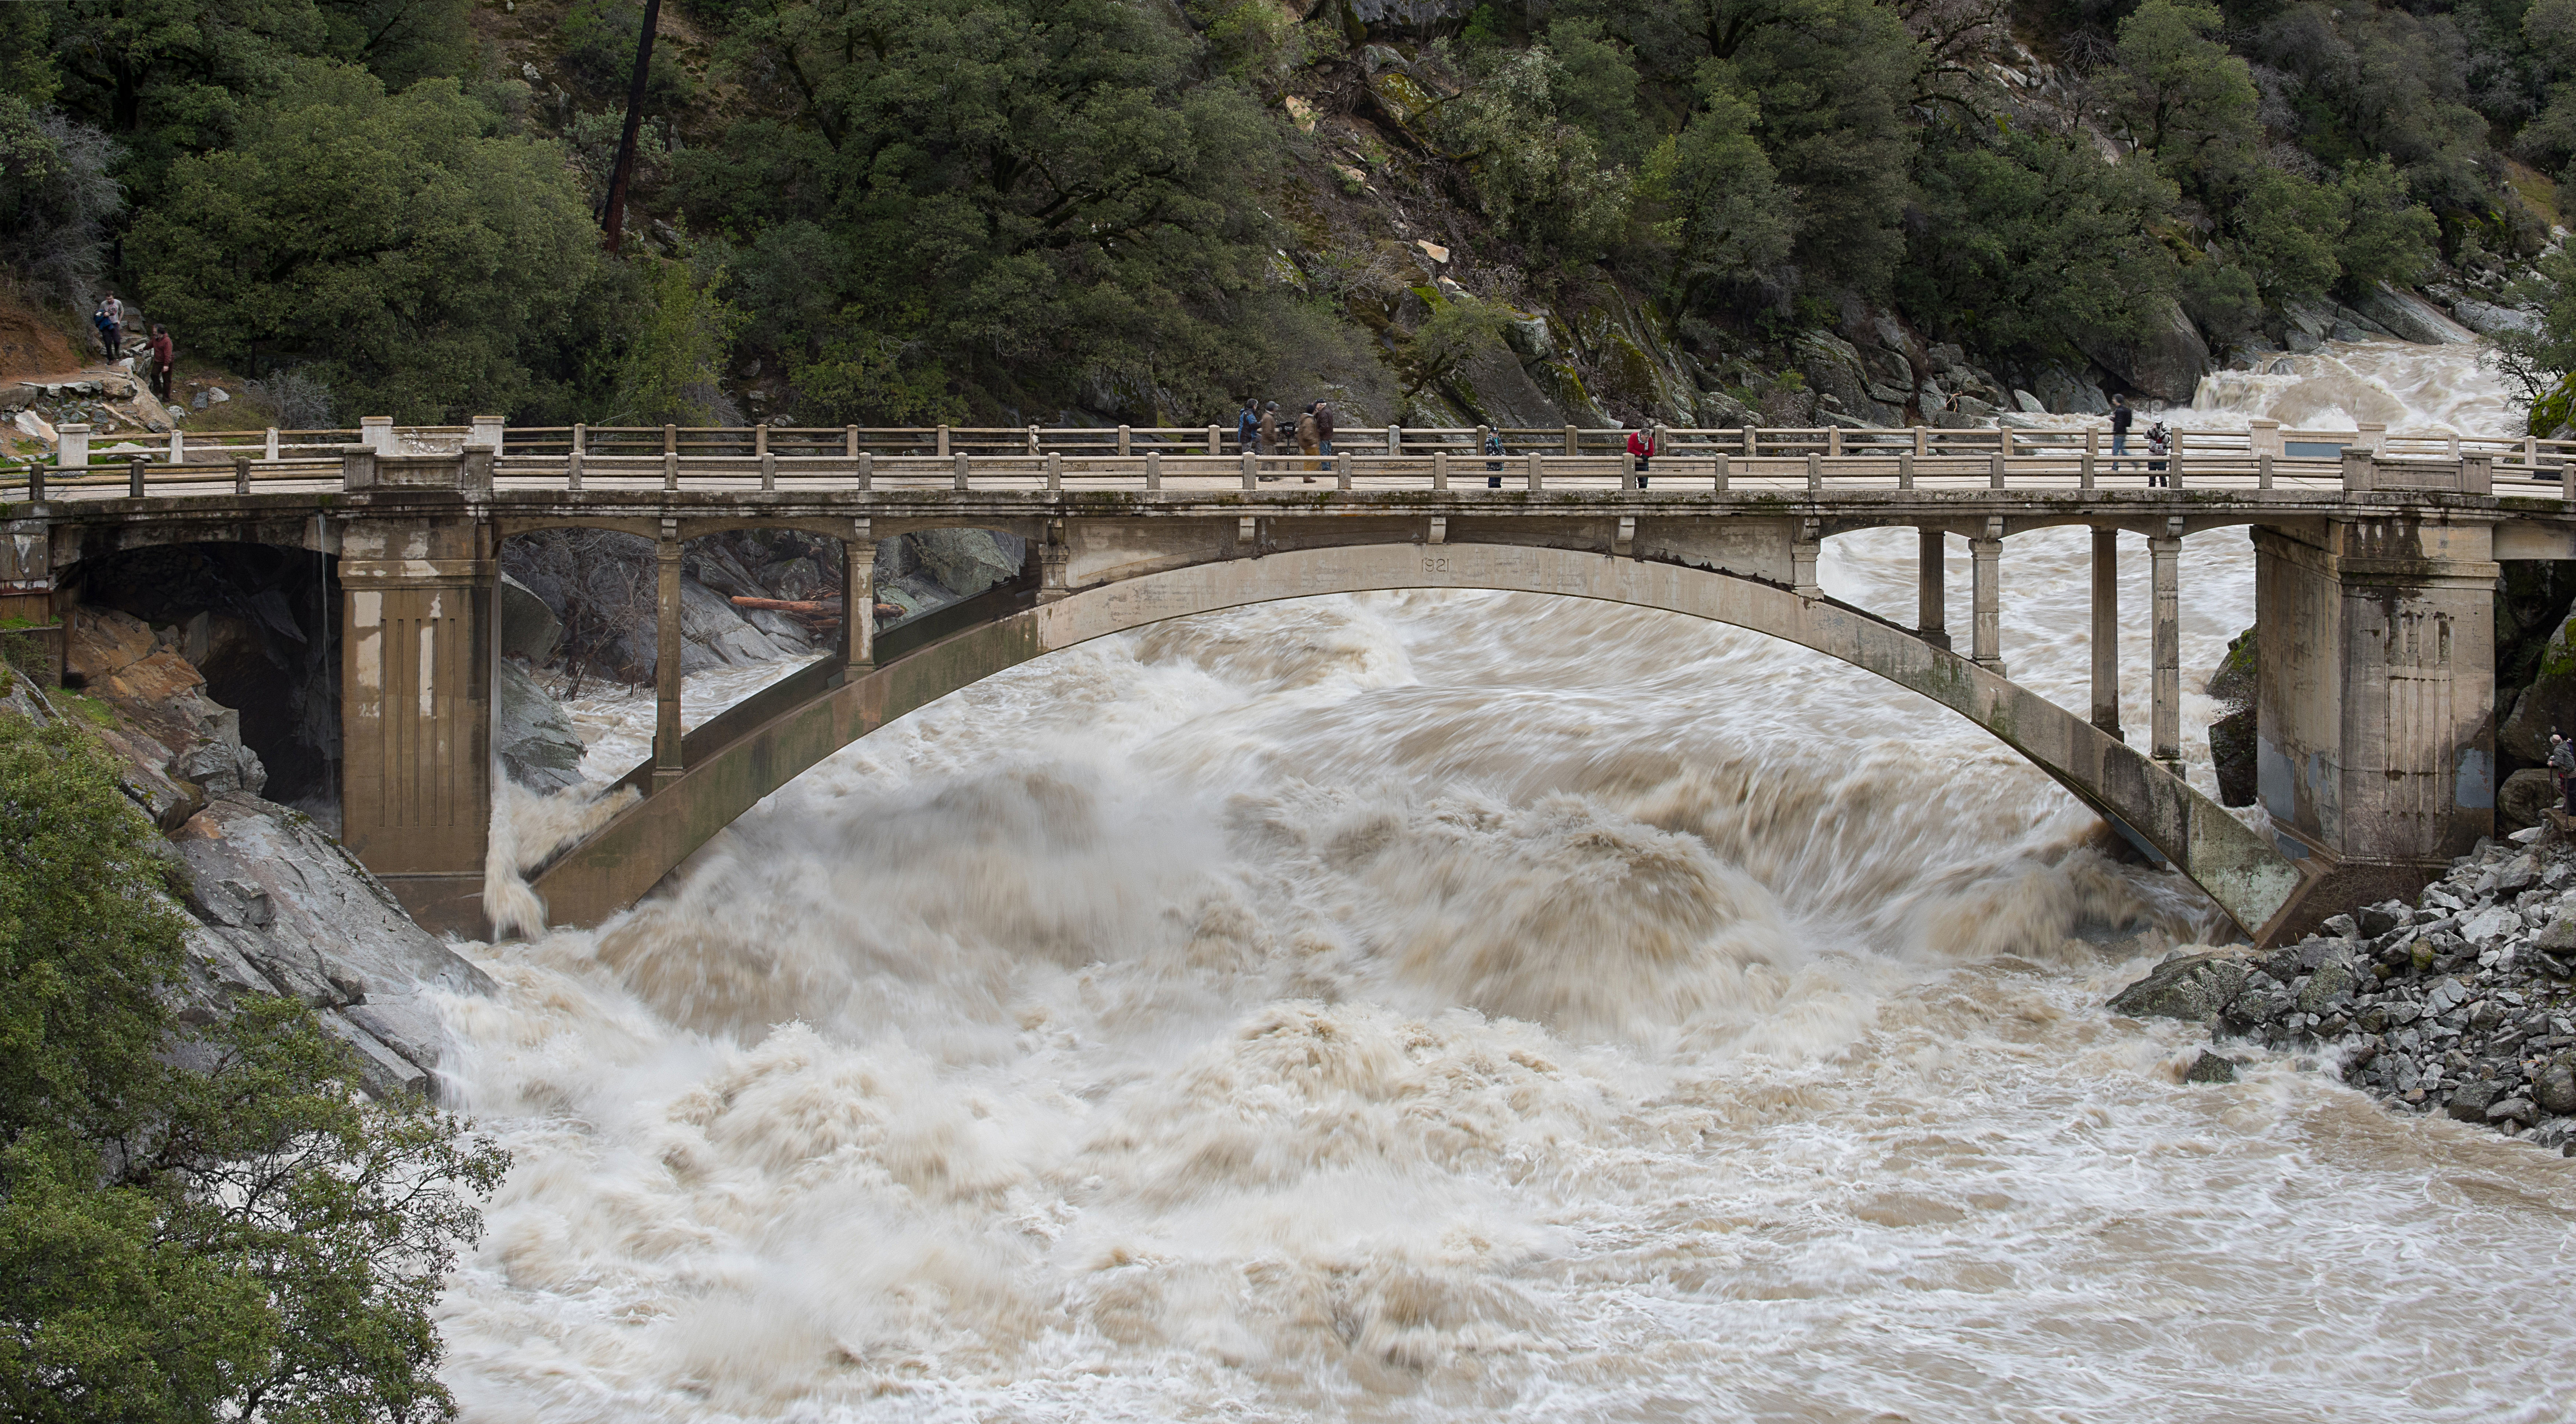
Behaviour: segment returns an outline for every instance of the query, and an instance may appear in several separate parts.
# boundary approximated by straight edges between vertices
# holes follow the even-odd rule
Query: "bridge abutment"
[[[2494,757],[2493,545],[2491,525],[2427,510],[2376,517],[2323,519],[2315,531],[2257,527],[2258,785],[2284,855],[2327,862],[2308,902],[2328,908],[2413,891],[2493,831]]]
[[[459,509],[408,517],[352,519],[341,532],[342,841],[426,927],[482,934],[481,890],[493,792],[492,718],[496,649],[493,616],[497,562],[488,527]]]

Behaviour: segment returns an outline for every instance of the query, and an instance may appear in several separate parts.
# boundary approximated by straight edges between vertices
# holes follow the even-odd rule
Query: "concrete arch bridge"
[[[504,456],[498,440],[422,452],[377,442],[253,472],[242,460],[193,486],[159,470],[54,481],[1,511],[0,615],[55,629],[80,596],[82,562],[157,544],[245,540],[337,556],[343,840],[430,927],[488,933],[480,897],[492,798],[497,548],[512,534],[564,527],[623,530],[657,545],[659,648],[678,648],[683,542],[732,528],[794,528],[843,541],[847,589],[871,588],[878,540],[928,529],[978,527],[1021,535],[1030,553],[1019,580],[884,636],[868,617],[845,621],[842,648],[683,736],[677,658],[662,658],[654,758],[628,779],[647,794],[533,877],[553,924],[593,925],[633,903],[716,832],[805,769],[891,720],[980,678],[1089,639],[1174,617],[1316,594],[1414,588],[1492,589],[1603,599],[1721,621],[1806,646],[1888,678],[1983,726],[2210,894],[2252,937],[2274,939],[2355,898],[2410,889],[2493,828],[2493,594],[2500,558],[2576,558],[2576,494],[2559,475],[2499,498],[2490,456],[2399,461],[2356,449],[2329,460],[2200,459],[2185,489],[2099,471],[2091,455],[1917,457],[1906,449],[1657,460],[1650,484],[1621,456],[1525,454],[1488,480],[1450,480],[1448,451],[1340,460],[1310,486],[1291,462],[1244,456],[885,455],[825,456],[787,481],[771,455],[652,459],[625,473],[574,453]],[[2179,778],[2179,545],[2187,533],[2250,526],[2258,552],[2259,754],[2267,829],[2255,831]],[[2000,642],[2000,589],[2011,535],[2066,525],[2094,531],[2093,711],[2082,717],[2010,681]],[[1815,581],[1820,542],[1835,534],[1890,525],[1920,532],[1920,618],[1910,628],[1825,597]],[[2115,558],[2122,533],[2144,537],[2153,567],[2152,714],[2143,751],[2120,728]],[[1944,539],[1969,539],[1974,615],[1962,655],[1944,623]]]

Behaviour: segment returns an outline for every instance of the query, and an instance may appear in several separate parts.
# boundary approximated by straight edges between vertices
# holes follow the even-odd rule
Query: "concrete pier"
[[[2120,717],[2120,696],[2118,608],[2117,530],[2096,528],[2091,535],[2090,626],[2089,630],[2091,723],[2113,737],[2125,740]]]

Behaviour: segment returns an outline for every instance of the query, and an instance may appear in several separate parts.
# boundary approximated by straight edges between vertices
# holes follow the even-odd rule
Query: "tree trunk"
[[[640,131],[641,112],[646,92],[650,59],[658,23],[659,0],[646,0],[620,143],[610,179],[603,224],[605,247],[614,254],[621,245],[626,194]]]

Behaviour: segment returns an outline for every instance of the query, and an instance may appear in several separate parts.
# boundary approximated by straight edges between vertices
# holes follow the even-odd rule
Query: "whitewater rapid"
[[[2102,999],[2215,918],[2190,887],[2122,861],[2089,815],[2001,744],[1916,696],[1798,648],[1672,615],[1537,596],[1419,593],[1314,599],[1197,618],[1086,645],[968,688],[853,747],[774,796],[688,866],[677,891],[603,930],[473,950],[503,992],[451,1001],[450,1090],[517,1160],[440,1312],[451,1383],[469,1420],[2092,1420],[2561,1419],[2569,1414],[2570,1163],[2480,1130],[2386,1113],[2307,1059],[2262,1058],[2234,1086],[2181,1085],[2197,1031],[2107,1016]],[[2006,546],[2003,648],[2013,676],[2069,707],[2088,707],[2085,533],[2046,530]],[[2183,665],[2193,688],[2252,614],[2251,546],[2224,530],[2186,542]],[[1829,541],[1821,572],[1830,593],[1912,621],[1914,535],[1882,530]],[[2123,549],[2124,720],[2145,727],[2146,558]],[[2185,701],[2191,774],[2207,787],[2206,700]]]

